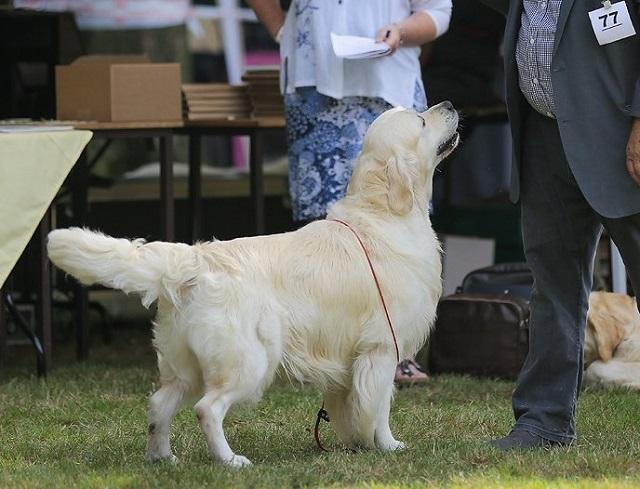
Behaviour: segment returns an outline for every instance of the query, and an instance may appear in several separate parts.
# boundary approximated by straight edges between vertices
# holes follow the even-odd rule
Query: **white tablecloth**
[[[4,284],[7,277],[15,265],[49,206],[92,135],[90,131],[68,131],[0,134],[0,287]]]

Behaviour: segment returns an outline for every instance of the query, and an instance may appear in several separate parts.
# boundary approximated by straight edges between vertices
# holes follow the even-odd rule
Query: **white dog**
[[[385,112],[369,128],[345,198],[331,207],[327,220],[317,221],[291,233],[203,243],[194,245],[119,239],[77,228],[51,231],[47,250],[53,263],[85,284],[97,283],[141,295],[145,307],[158,300],[154,345],[157,350],[161,387],[150,399],[147,460],[174,459],[169,442],[170,423],[177,409],[188,399],[197,400],[194,408],[213,458],[226,465],[239,466],[250,464],[248,459],[231,451],[223,431],[223,420],[229,408],[240,401],[259,398],[281,364],[289,376],[321,387],[326,407],[340,440],[350,446],[395,450],[405,447],[390,432],[389,415],[397,357],[391,331],[363,249],[352,231],[332,218],[347,222],[363,241],[380,284],[397,339],[400,358],[413,356],[424,342],[434,320],[441,289],[441,266],[439,245],[430,224],[427,210],[435,166],[458,145],[458,114],[448,101],[421,113],[397,108]]]

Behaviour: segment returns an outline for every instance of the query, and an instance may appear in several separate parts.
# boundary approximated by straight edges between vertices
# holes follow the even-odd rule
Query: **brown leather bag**
[[[459,293],[442,298],[439,304],[435,328],[431,336],[429,351],[429,370],[433,373],[456,373],[505,378],[516,378],[528,353],[528,332],[529,306],[526,300],[506,294]]]

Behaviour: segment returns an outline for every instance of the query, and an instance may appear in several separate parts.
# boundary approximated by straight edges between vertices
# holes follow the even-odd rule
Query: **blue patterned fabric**
[[[321,94],[313,87],[297,88],[295,93],[285,94],[285,111],[287,127],[289,163],[289,186],[292,203],[294,221],[303,221],[321,218],[326,215],[328,206],[343,197],[351,176],[353,163],[361,149],[366,130],[376,117],[392,106],[381,98],[359,97],[348,97],[338,100]],[[426,100],[422,85],[417,83],[414,98],[414,108],[421,111],[426,108]]]
[[[313,11],[318,9],[318,6],[314,5],[314,0],[304,0],[295,2],[294,6],[297,19],[296,24],[297,29],[296,38],[296,49],[303,57],[312,59],[313,55],[314,49],[311,39],[312,38],[311,29]]]

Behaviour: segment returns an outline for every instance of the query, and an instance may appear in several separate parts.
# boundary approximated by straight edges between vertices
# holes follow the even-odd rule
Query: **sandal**
[[[409,359],[404,359],[397,366],[394,381],[400,387],[428,382],[429,378],[422,366],[413,360]]]

